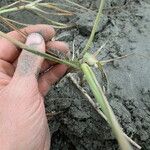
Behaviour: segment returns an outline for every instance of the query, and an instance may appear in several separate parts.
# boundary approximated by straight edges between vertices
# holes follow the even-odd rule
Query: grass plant
[[[100,107],[98,110],[99,114],[107,121],[111,128],[118,142],[121,149],[122,150],[133,150],[133,149],[130,143],[131,143],[135,146],[140,149],[141,147],[133,141],[124,133],[115,116],[103,91],[101,86],[98,82],[94,73],[92,69],[93,67],[97,67],[100,65],[102,66],[109,61],[102,62],[97,60],[95,56],[98,55],[91,54],[89,51],[90,48],[97,28],[99,24],[100,20],[102,16],[102,11],[104,7],[105,0],[101,0],[98,12],[93,27],[90,37],[85,47],[79,57],[80,58],[72,59],[62,59],[52,55],[40,52],[40,51],[32,48],[10,37],[1,31],[0,32],[0,36],[7,39],[13,43],[17,46],[34,54],[43,57],[48,60],[54,61],[58,63],[65,64],[80,71],[84,74],[86,80],[96,100]],[[28,10],[32,11],[38,15],[39,17],[43,18],[56,28],[66,28],[71,27],[67,24],[61,23],[50,19],[44,16],[47,14],[52,14],[45,10],[45,8],[52,9],[55,13],[55,15],[57,15],[72,16],[74,13],[68,10],[65,10],[56,3],[45,3],[40,0],[33,1],[29,1],[23,0],[21,2],[22,5],[16,6],[21,3],[19,2],[21,1],[17,1],[7,6],[1,7],[0,10],[0,15],[7,13],[24,10]],[[4,22],[8,25],[11,26],[10,22],[18,24],[26,25],[28,24],[18,22],[4,17],[0,16],[0,20]],[[75,6],[86,10],[87,9],[69,0],[64,0],[69,3],[67,4],[75,5]],[[90,103],[94,106],[94,101],[92,101],[86,93],[86,98],[90,99]]]

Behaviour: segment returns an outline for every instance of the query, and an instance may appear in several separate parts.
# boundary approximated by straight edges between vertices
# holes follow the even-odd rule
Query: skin
[[[64,75],[67,70],[67,66],[48,61],[38,56],[36,56],[26,51],[23,51],[15,46],[7,40],[3,38],[0,38],[0,149],[3,150],[49,150],[50,146],[50,134],[46,116],[45,112],[44,101],[44,97],[48,91],[50,87],[56,82]],[[68,45],[62,42],[56,41],[51,41],[52,37],[56,34],[53,28],[47,25],[33,25],[20,30],[27,35],[27,38],[22,37],[18,32],[14,31],[8,33],[8,35],[15,38],[20,41],[25,43],[44,52],[49,49],[57,49],[66,54],[69,52]],[[40,73],[48,69],[48,68],[52,68],[44,73]]]

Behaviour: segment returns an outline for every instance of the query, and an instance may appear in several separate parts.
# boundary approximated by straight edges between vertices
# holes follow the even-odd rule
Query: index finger
[[[0,41],[0,59],[2,59],[3,60],[11,63],[15,61],[15,60],[19,55],[21,51],[13,44],[11,42],[4,38],[1,38]],[[37,32],[41,34],[45,40],[46,41],[50,40],[55,34],[55,32],[53,28],[51,26],[43,24],[39,24],[37,25],[31,25],[22,29],[20,29],[21,32],[28,36],[29,34]],[[26,39],[26,38],[23,37],[20,33],[16,31],[11,31],[13,32],[9,32],[8,35],[9,36],[18,40],[21,42],[25,43]]]

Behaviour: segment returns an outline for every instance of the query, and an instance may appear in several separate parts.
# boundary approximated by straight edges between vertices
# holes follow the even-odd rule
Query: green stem
[[[92,44],[92,42],[94,38],[95,33],[98,27],[100,20],[101,20],[102,12],[104,6],[105,0],[101,0],[98,13],[97,14],[94,24],[90,37],[86,45],[81,54],[82,57],[87,51],[88,51]]]
[[[0,10],[0,15],[5,13],[17,11],[24,10],[24,9],[29,10],[37,10],[36,3],[38,2],[34,1],[36,2],[32,2],[26,5],[16,7],[4,9]]]
[[[101,87],[97,80],[95,75],[90,67],[85,63],[83,63],[82,65],[81,63],[81,68],[90,87],[98,103],[98,105],[99,103],[103,112],[107,118],[112,129],[115,135],[122,150],[133,150],[131,146],[124,136],[123,132],[113,112],[108,102],[106,97],[103,92]]]
[[[48,60],[56,62],[63,64],[65,64],[74,68],[79,69],[80,69],[80,68],[77,62],[65,60],[63,60],[48,54],[40,52],[40,50],[38,50],[26,45],[15,39],[0,31],[0,36],[5,38],[17,46],[23,49],[32,53],[40,56],[43,57]]]
[[[85,10],[89,11],[89,9],[85,7],[80,5],[77,3],[73,2],[69,0],[64,0],[69,3],[82,9]]]
[[[0,11],[6,9],[7,9],[21,2],[17,1],[13,3],[12,3],[9,5],[4,6],[0,8]]]
[[[4,14],[4,13],[17,11],[22,10],[28,8],[25,6],[21,6],[17,7],[11,8],[0,10],[0,14]]]
[[[51,23],[55,25],[57,25],[61,27],[67,27],[67,25],[65,24],[54,21],[46,17],[40,13],[35,11],[32,12],[34,13],[40,17]]]

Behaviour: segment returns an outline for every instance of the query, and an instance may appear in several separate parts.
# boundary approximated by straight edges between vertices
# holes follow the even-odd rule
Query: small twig
[[[95,53],[93,55],[96,57],[106,45],[107,44],[109,40],[107,40]]]
[[[107,63],[114,62],[112,61],[119,60],[125,58],[134,54],[135,53],[130,53],[132,54],[128,54],[120,57],[112,58],[114,59],[104,60],[100,61],[101,64],[104,65]]]
[[[141,149],[142,147],[135,142],[129,137],[124,133],[123,133],[125,137],[130,143],[136,147],[136,148]]]

